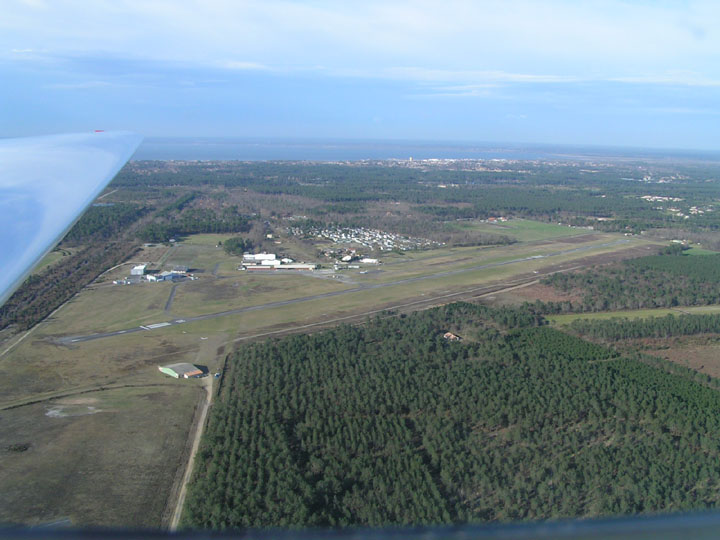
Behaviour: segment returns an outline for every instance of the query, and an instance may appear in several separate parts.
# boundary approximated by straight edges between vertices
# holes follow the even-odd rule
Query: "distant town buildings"
[[[712,212],[714,208],[710,205],[705,206],[705,207],[691,206],[686,210],[684,210],[677,205],[667,206],[669,207],[659,206],[652,207],[655,210],[671,213],[673,216],[684,219],[690,219],[691,216],[700,216],[708,212]],[[669,202],[676,203],[684,201],[684,198],[664,196],[644,195],[640,197],[640,198],[648,202]]]

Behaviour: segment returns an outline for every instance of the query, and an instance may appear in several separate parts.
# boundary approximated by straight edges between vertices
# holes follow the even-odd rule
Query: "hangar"
[[[177,363],[165,366],[159,366],[159,371],[176,378],[195,378],[203,376],[203,371],[199,369],[194,365],[189,363]]]

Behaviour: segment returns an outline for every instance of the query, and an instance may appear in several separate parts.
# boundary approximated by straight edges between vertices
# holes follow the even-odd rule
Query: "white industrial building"
[[[250,271],[274,270],[279,271],[291,270],[300,271],[312,271],[317,268],[317,264],[309,263],[303,263],[281,264],[277,261],[278,264],[268,264],[276,261],[269,261],[262,264],[253,264],[243,265],[242,269]]]
[[[164,271],[159,274],[151,274],[146,277],[149,282],[159,282],[163,281],[172,280],[175,274],[169,271]]]
[[[243,263],[263,263],[268,261],[272,261],[276,259],[276,254],[266,253],[257,254],[243,253]]]
[[[131,275],[134,275],[141,276],[145,274],[147,266],[146,264],[141,264],[143,265],[138,265],[134,266],[131,270]]]
[[[311,271],[317,269],[317,264],[311,263],[294,263],[293,259],[287,258],[278,259],[275,254],[270,253],[252,254],[244,253],[242,264],[239,269],[252,271],[273,270],[300,270]]]

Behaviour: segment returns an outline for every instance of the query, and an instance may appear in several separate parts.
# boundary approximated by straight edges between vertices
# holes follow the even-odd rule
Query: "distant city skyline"
[[[712,150],[720,150],[720,28],[720,5],[713,2],[571,1],[438,2],[393,0],[368,2],[179,0],[72,1],[7,0],[0,23],[0,137],[99,129],[128,129],[150,137],[178,136],[489,142]]]

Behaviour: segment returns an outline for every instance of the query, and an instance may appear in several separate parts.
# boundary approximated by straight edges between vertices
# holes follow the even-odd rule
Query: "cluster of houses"
[[[679,202],[684,200],[678,197],[660,196],[645,195],[640,197],[640,198],[649,202]]]
[[[189,270],[188,266],[176,265],[171,271],[152,272],[148,273],[146,264],[135,265],[131,270],[130,276],[113,281],[113,284],[120,285],[127,285],[139,283],[143,281],[152,282],[173,281],[183,279],[189,279],[193,280],[197,279]]]
[[[691,215],[699,216],[708,212],[712,212],[713,208],[709,206],[702,208],[695,206],[690,207],[687,214],[681,209],[675,206],[670,206],[666,208],[662,206],[653,207],[653,209],[660,211],[664,211],[666,210],[676,216],[685,219],[689,219]],[[684,199],[677,197],[644,195],[639,198],[649,202],[682,202]]]
[[[499,216],[501,217],[488,217],[487,219],[483,220],[478,220],[482,223],[492,223],[507,222],[508,218],[504,216]]]
[[[321,227],[312,226],[308,227],[293,226],[288,228],[288,232],[293,235],[305,237],[309,236],[334,242],[340,244],[355,244],[372,250],[387,251],[395,249],[404,250],[426,248],[443,244],[441,243],[426,239],[409,237],[362,227],[335,227],[331,226]]]

